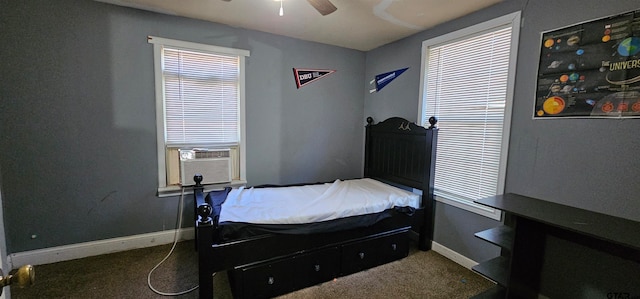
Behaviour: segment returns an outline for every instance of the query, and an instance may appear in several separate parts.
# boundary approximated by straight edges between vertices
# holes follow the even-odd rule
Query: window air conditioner
[[[180,149],[180,185],[185,186],[195,185],[194,178],[194,174],[201,174],[203,178],[202,184],[228,183],[232,181],[230,149],[186,149],[188,150]]]

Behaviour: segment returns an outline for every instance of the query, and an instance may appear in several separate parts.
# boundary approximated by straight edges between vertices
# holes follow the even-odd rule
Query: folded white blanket
[[[346,217],[380,212],[384,210],[396,207],[420,207],[420,196],[387,184],[371,179],[344,180],[337,180],[331,183],[312,185],[271,188],[246,188],[242,187],[232,190],[223,204],[219,222],[229,221],[262,224],[297,224],[318,222]]]

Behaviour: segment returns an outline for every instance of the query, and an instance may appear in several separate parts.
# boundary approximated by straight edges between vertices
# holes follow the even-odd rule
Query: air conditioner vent
[[[195,159],[214,158],[229,158],[229,150],[209,150],[205,151],[195,151]]]

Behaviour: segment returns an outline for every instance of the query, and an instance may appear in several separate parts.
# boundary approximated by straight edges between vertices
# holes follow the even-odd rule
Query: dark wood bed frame
[[[369,116],[366,129],[364,176],[422,191],[422,207],[410,216],[404,214],[385,219],[369,227],[326,233],[299,235],[269,234],[216,244],[213,238],[216,228],[210,216],[213,208],[205,202],[201,177],[197,178],[194,190],[194,203],[196,207],[196,248],[198,252],[199,298],[212,298],[214,293],[212,276],[215,272],[228,270],[230,284],[236,298],[270,297],[279,295],[406,257],[409,249],[410,229],[418,233],[418,248],[425,251],[430,249],[433,236],[434,206],[433,193],[434,166],[437,135],[436,120],[432,116],[429,128],[424,128],[401,118],[390,118],[375,125]]]

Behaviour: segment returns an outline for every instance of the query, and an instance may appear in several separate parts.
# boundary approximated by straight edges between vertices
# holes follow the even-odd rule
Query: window
[[[155,64],[158,168],[159,193],[179,189],[179,159],[178,148],[207,148],[212,149],[227,148],[231,149],[233,181],[241,183],[246,181],[244,166],[245,161],[244,106],[244,59],[250,55],[248,51],[153,37],[148,37],[149,43],[154,44],[154,58]]]
[[[422,124],[426,126],[429,116],[437,116],[439,132],[437,148],[434,194],[437,200],[499,220],[501,215],[499,211],[475,204],[474,200],[503,193],[506,169],[507,153],[516,56],[520,21],[520,13],[518,12],[423,42],[422,52],[423,58],[421,97],[419,118]]]

